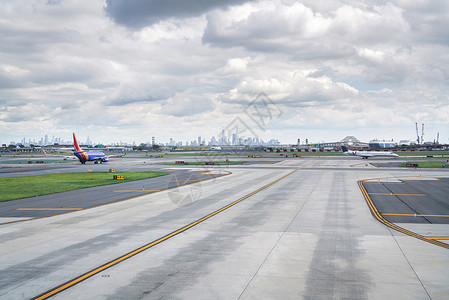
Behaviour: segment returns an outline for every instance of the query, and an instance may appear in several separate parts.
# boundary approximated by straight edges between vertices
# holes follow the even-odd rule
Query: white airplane
[[[348,155],[356,156],[360,156],[364,159],[368,159],[370,157],[397,157],[400,155],[391,152],[377,151],[357,151],[349,150],[344,146],[340,147],[342,148],[343,154]]]
[[[65,156],[64,155],[63,160],[76,160],[79,159],[75,156]]]

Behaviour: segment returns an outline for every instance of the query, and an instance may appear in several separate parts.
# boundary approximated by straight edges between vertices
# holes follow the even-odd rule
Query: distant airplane
[[[341,146],[343,153],[343,154],[348,155],[357,156],[361,156],[363,160],[364,159],[368,159],[370,157],[398,157],[398,155],[394,153],[390,152],[376,151],[356,151],[348,150],[347,147],[343,146]]]
[[[65,156],[64,155],[63,160],[75,160],[79,158],[75,156],[74,156]]]
[[[209,150],[222,150],[222,148],[218,146],[214,146],[209,148],[211,149]]]
[[[74,147],[75,147],[74,154],[79,160],[82,164],[85,164],[87,160],[88,161],[92,161],[96,164],[100,163],[107,162],[109,161],[109,157],[113,157],[111,156],[106,156],[103,152],[99,151],[85,151],[81,149],[78,143],[76,138],[75,133],[73,133]],[[125,154],[126,156],[126,150],[125,152],[124,156]]]

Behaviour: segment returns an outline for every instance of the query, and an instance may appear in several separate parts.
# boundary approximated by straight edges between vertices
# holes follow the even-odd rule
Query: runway
[[[0,281],[0,299],[29,299],[53,290],[58,287],[166,236],[172,236],[77,282],[66,289],[59,290],[51,299],[161,299],[386,299],[446,299],[449,292],[449,250],[420,240],[387,227],[374,218],[358,185],[359,181],[386,178],[390,181],[398,181],[406,177],[424,175],[428,177],[449,178],[449,170],[437,169],[416,171],[396,168],[376,168],[368,163],[346,158],[284,159],[274,164],[260,164],[225,168],[233,174],[178,188],[174,191],[158,192],[107,205],[56,216],[0,226],[0,265],[3,275]],[[449,237],[449,224],[435,222],[426,224],[427,229]],[[413,192],[438,196],[438,187],[433,187],[434,193],[425,189]],[[396,194],[412,193],[404,190],[392,190]],[[431,214],[437,214],[437,206],[433,204]],[[370,190],[371,194],[385,191]],[[191,227],[178,231],[195,222]]]
[[[175,170],[166,168],[169,174],[164,176],[154,178],[94,187],[35,197],[19,199],[12,201],[0,202],[0,225],[6,222],[13,222],[19,220],[25,220],[33,218],[44,217],[72,211],[77,211],[128,199],[139,196],[164,191],[175,188],[181,185],[190,184],[216,178],[230,173],[220,171],[214,172],[198,170]],[[112,179],[113,173],[110,174]]]

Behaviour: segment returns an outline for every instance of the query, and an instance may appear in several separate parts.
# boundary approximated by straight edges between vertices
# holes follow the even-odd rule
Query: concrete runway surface
[[[449,292],[449,250],[391,229],[374,218],[358,185],[359,180],[397,181],[413,178],[421,183],[422,178],[442,178],[441,189],[447,188],[448,169],[425,169],[375,168],[369,162],[343,157],[330,158],[281,159],[276,163],[220,168],[233,174],[195,184],[179,187],[174,191],[163,191],[111,204],[51,217],[0,226],[0,299],[29,299],[41,295],[55,299],[391,299],[447,299]],[[440,238],[449,237],[449,225],[445,222],[410,223],[404,218],[401,224],[422,234],[438,234]],[[432,205],[432,214],[446,214],[447,210],[439,211],[438,205]],[[432,194],[424,187],[420,193]],[[380,199],[384,208],[390,206]],[[403,194],[412,192],[398,190]]]
[[[227,172],[219,172],[196,170],[173,170],[167,169],[168,175],[153,178],[93,187],[34,197],[19,199],[12,201],[0,202],[0,225],[6,221],[10,222],[48,216],[75,210],[80,210],[123,200],[130,199],[130,198],[176,188],[181,185],[199,182],[230,174]],[[113,173],[110,174],[112,179]]]

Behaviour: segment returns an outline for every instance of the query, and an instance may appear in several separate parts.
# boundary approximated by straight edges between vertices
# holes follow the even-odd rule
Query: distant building
[[[332,148],[344,146],[354,147],[361,148],[368,147],[368,143],[364,142],[362,142],[355,137],[353,136],[348,136],[338,142],[332,142],[322,143],[312,144],[312,146],[322,148]],[[306,138],[306,140],[306,145],[308,142]]]
[[[406,140],[400,140],[399,142],[399,146],[408,146],[416,144],[416,141]]]
[[[392,148],[397,147],[398,143],[392,140],[390,141],[381,140],[383,141],[375,140],[373,140],[369,142],[369,147],[373,149],[390,148]]]

